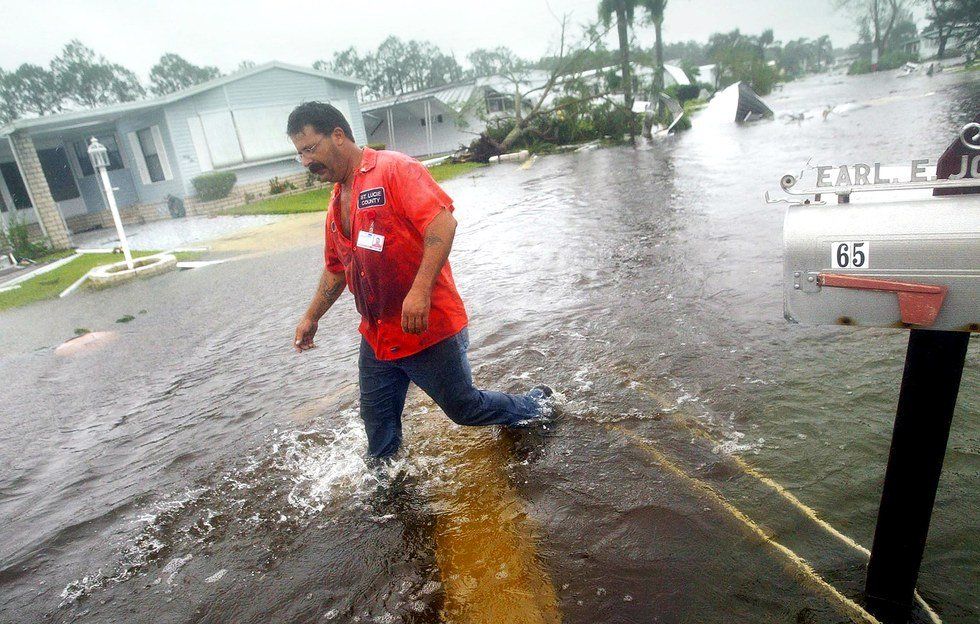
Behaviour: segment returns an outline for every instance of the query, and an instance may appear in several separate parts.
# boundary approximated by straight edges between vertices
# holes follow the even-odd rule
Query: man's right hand
[[[300,352],[314,348],[315,346],[313,339],[318,327],[318,322],[304,316],[297,326],[295,334],[294,345],[295,349]]]

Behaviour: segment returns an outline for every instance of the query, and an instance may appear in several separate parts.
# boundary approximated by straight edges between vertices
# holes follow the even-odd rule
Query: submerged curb
[[[89,273],[88,278],[92,285],[98,288],[108,287],[134,279],[158,275],[176,268],[177,258],[170,254],[160,254],[141,258],[133,259],[134,269],[128,269],[125,261],[97,267]]]

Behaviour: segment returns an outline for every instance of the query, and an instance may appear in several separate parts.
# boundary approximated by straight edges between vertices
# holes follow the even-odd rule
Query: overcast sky
[[[595,18],[598,0],[495,0],[491,2],[390,0],[298,2],[264,2],[253,0],[222,2],[171,0],[165,2],[145,0],[105,1],[0,0],[0,11],[6,25],[0,41],[0,67],[10,70],[24,62],[46,65],[68,40],[76,38],[113,61],[134,70],[145,80],[151,67],[163,53],[174,52],[197,64],[215,65],[227,73],[245,59],[259,63],[275,60],[307,66],[350,46],[372,51],[387,35],[432,41],[464,63],[466,54],[476,48],[503,45],[528,58],[538,58],[553,48],[559,27],[554,15],[570,14],[574,22],[584,23]],[[703,41],[713,32],[736,29],[754,35],[771,26],[778,41],[829,34],[835,46],[845,46],[856,41],[855,26],[848,15],[834,10],[833,0],[670,0],[665,16],[664,37],[667,42],[692,39]],[[653,44],[653,28],[637,28],[636,37],[645,48]]]

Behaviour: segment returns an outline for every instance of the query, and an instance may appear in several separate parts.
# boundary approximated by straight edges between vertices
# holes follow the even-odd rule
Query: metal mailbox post
[[[944,180],[923,176],[923,161],[912,161],[911,182],[879,179],[879,165],[874,165],[874,182],[869,165],[854,165],[854,175],[840,167],[837,184],[828,184],[830,167],[817,168],[818,186],[798,191],[795,176],[784,176],[780,183],[785,192],[802,197],[788,206],[784,230],[784,315],[789,322],[818,325],[832,324],[868,327],[899,327],[911,329],[890,451],[867,576],[865,596],[868,608],[888,624],[907,621],[912,609],[915,587],[937,490],[970,335],[980,331],[980,196],[980,177],[966,172],[980,167],[980,124],[965,125],[959,139],[965,148],[961,173]],[[894,201],[850,203],[851,193],[881,191],[920,191],[931,188],[935,195],[953,192],[960,194]],[[836,204],[822,201],[824,196],[836,197]]]

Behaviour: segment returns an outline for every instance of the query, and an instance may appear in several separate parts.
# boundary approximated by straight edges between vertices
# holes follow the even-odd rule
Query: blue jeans
[[[368,438],[368,455],[375,457],[388,457],[397,451],[402,441],[401,415],[404,407],[409,382],[413,382],[435,401],[456,424],[477,426],[492,425],[514,425],[540,415],[540,404],[533,397],[478,390],[474,387],[466,352],[469,345],[468,331],[464,328],[457,334],[413,355],[390,361],[378,361],[371,346],[362,338],[359,359],[360,411]]]

